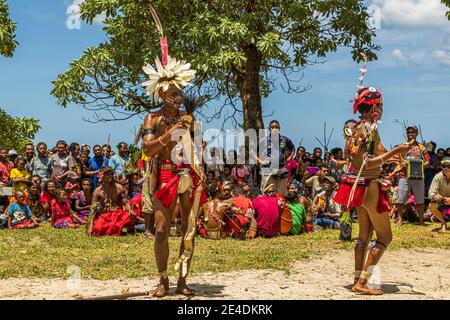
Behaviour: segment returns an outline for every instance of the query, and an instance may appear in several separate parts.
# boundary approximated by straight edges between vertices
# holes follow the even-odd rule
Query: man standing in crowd
[[[92,178],[93,183],[93,187],[96,188],[98,183],[98,175],[102,167],[109,166],[109,159],[102,155],[102,147],[99,145],[95,145],[93,148],[94,153],[94,157],[90,159],[88,163],[89,163],[91,172],[89,173],[93,173]]]
[[[30,172],[31,176],[40,176],[42,183],[45,183],[50,177],[53,171],[53,159],[47,156],[47,145],[43,142],[38,142],[37,147],[38,155],[32,159],[28,164],[28,169]]]
[[[123,175],[123,167],[128,157],[128,145],[124,142],[120,142],[117,147],[118,149],[118,153],[110,158],[109,163],[110,167],[115,171],[115,174],[118,178],[118,176]]]
[[[276,120],[272,120],[269,124],[269,135],[261,140],[259,144],[262,156],[256,158],[257,163],[261,166],[261,176],[262,174],[261,189],[264,190],[269,184],[274,184],[275,190],[280,194],[284,196],[287,194],[288,174],[288,170],[283,166],[293,158],[295,150],[295,146],[289,138],[280,134],[280,123]]]
[[[435,176],[430,187],[429,195],[430,201],[431,199],[430,209],[434,216],[438,219],[441,224],[441,227],[432,231],[447,231],[447,226],[446,222],[450,220],[450,157],[445,157],[442,161],[443,170]]]
[[[398,217],[397,224],[401,226],[404,216],[404,207],[411,193],[413,194],[419,211],[419,223],[423,224],[424,211],[425,207],[425,186],[424,177],[409,177],[406,166],[401,170],[398,188],[397,206],[398,212]],[[409,163],[420,161],[423,168],[427,168],[430,164],[430,158],[423,144],[419,144],[416,140],[418,133],[418,128],[411,124],[407,129],[407,135],[408,141],[414,141],[411,148],[405,156],[405,165]]]
[[[72,169],[78,177],[82,177],[82,171],[83,163],[80,157],[81,149],[79,144],[77,143],[71,143],[69,147],[70,153],[71,161],[74,165],[73,169]]]
[[[67,179],[67,175],[69,171],[73,171],[74,163],[72,158],[68,155],[67,150],[67,142],[61,140],[56,143],[57,152],[50,157],[53,159],[53,164],[52,179],[56,180],[60,185],[64,186]]]
[[[35,156],[35,152],[34,145],[31,143],[27,143],[24,147],[24,151],[26,162],[27,160],[27,164],[26,167],[28,171],[29,169],[29,165],[31,161],[34,157]]]
[[[4,148],[0,147],[0,181],[5,183],[6,184],[8,183],[11,169],[11,167],[10,163],[7,158],[8,154],[8,152],[6,148]]]

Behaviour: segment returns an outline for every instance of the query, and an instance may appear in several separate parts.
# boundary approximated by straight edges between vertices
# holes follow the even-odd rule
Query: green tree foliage
[[[450,0],[441,0],[441,3],[447,6],[448,7],[450,7]],[[449,20],[450,20],[450,11],[447,11],[446,15]]]
[[[0,108],[0,145],[8,149],[14,149],[22,151],[26,143],[32,142],[35,137],[36,133],[39,131],[41,127],[38,120],[31,118],[24,117],[22,118],[17,117],[13,117]]]
[[[16,22],[12,21],[9,16],[9,9],[7,3],[6,5],[6,0],[0,0],[0,55],[7,57],[12,57],[12,56],[17,45],[17,41],[15,40]]]
[[[243,118],[243,128],[263,128],[262,98],[266,97],[279,85],[287,92],[303,92],[306,88],[301,81],[304,68],[325,58],[328,53],[337,51],[339,47],[351,48],[353,60],[359,61],[363,52],[371,60],[376,59],[375,51],[380,48],[373,43],[374,32],[367,23],[368,15],[364,1],[352,0],[188,0],[153,0],[152,4],[157,11],[169,40],[169,54],[179,59],[189,61],[198,72],[196,86],[198,93],[210,99],[219,99],[225,104],[210,117],[229,119]],[[76,103],[92,110],[107,111],[111,119],[126,118],[143,111],[153,104],[140,85],[145,79],[141,68],[144,64],[153,62],[156,56],[160,56],[159,35],[150,14],[147,0],[86,0],[81,7],[81,18],[90,25],[98,14],[105,12],[107,17],[104,28],[108,38],[98,46],[86,49],[80,58],[70,63],[69,68],[54,81],[52,93],[63,107]],[[96,113],[98,120],[105,120],[104,113]]]

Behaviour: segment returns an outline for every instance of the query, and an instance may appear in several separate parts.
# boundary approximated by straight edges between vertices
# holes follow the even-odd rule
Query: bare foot
[[[363,293],[369,295],[382,295],[385,293],[381,290],[377,289],[371,289],[366,285],[362,285],[358,283],[357,283],[352,287],[352,291],[356,293]]]
[[[164,297],[169,290],[169,281],[167,278],[167,281],[161,280],[162,283],[158,284],[157,288],[153,291],[152,296],[155,297],[160,298]]]
[[[152,234],[149,230],[145,230],[147,231],[144,231],[144,237],[145,239],[154,238],[154,234]]]
[[[178,285],[176,291],[174,291],[178,294],[181,294],[187,296],[192,296],[196,294],[195,290],[191,289],[186,285],[180,286],[182,285]]]
[[[399,226],[400,227],[403,223],[403,219],[400,217],[399,216],[396,222],[397,226]]]

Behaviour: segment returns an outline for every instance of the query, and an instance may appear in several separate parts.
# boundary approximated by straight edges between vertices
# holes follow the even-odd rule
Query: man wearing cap
[[[447,231],[447,226],[446,222],[450,220],[450,157],[446,157],[441,161],[443,170],[435,176],[430,187],[429,193],[429,197],[431,201],[430,209],[434,216],[438,219],[441,224],[441,227],[433,230],[434,231]]]
[[[314,219],[317,225],[326,228],[339,229],[340,225],[338,219],[341,213],[341,207],[333,199],[334,193],[335,179],[330,176],[325,176],[322,181],[321,185],[323,190],[322,192],[318,193],[314,199],[313,206],[313,211],[316,215]]]
[[[427,168],[430,163],[430,158],[423,144],[418,143],[416,140],[418,133],[418,129],[415,125],[411,125],[406,128],[407,140],[410,141],[411,149],[406,153],[403,166],[399,174],[400,176],[398,187],[397,207],[398,213],[398,217],[397,224],[399,225],[403,224],[405,203],[406,203],[411,193],[413,194],[419,211],[419,223],[423,225],[423,220],[425,205],[425,184],[423,175],[420,177],[410,177],[407,168],[409,163],[421,161],[422,168]]]

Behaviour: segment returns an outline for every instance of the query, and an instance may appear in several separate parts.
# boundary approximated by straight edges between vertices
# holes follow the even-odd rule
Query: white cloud
[[[450,29],[450,23],[445,14],[449,9],[438,0],[371,0],[370,5],[377,7],[380,15],[381,27],[390,26],[423,27],[442,27]]]
[[[400,49],[397,48],[393,50],[391,54],[394,59],[400,64],[405,64],[407,63],[407,59],[403,53]]]
[[[103,24],[106,18],[106,13],[104,12],[95,17],[93,21],[97,24]],[[86,1],[84,0],[73,0],[71,4],[68,5],[71,6],[79,6]]]
[[[450,52],[440,49],[436,50],[434,50],[431,55],[431,57],[437,61],[440,64],[444,66],[450,66]]]

